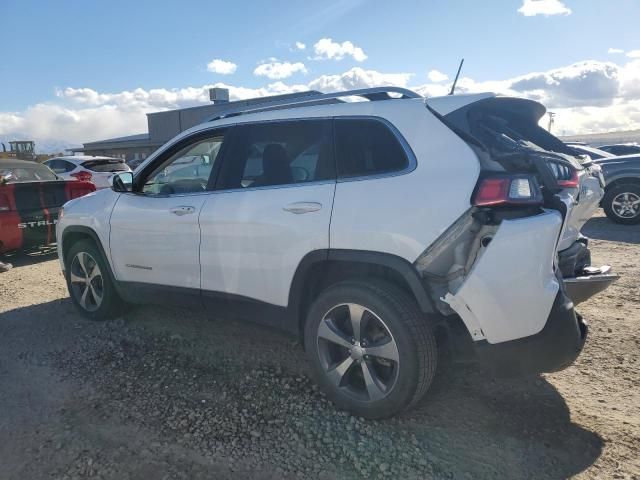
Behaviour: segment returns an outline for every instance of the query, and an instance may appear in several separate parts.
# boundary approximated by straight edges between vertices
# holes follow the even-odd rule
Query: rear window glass
[[[47,167],[42,165],[34,165],[32,168],[31,166],[25,167],[4,167],[0,166],[0,184],[35,181],[49,181],[57,179],[56,175]]]
[[[103,160],[93,160],[87,161],[82,163],[82,166],[87,169],[97,172],[107,172],[128,171],[128,167],[123,160],[114,159],[110,160],[105,159]]]
[[[338,176],[344,178],[381,174],[400,171],[408,167],[409,162],[405,151],[398,139],[386,124],[380,121],[372,119],[337,119],[335,123],[335,146]]]

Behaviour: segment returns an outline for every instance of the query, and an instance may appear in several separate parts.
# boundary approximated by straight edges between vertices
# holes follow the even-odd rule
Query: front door
[[[200,230],[198,218],[209,193],[208,186],[225,134],[218,131],[206,136],[198,135],[197,139],[184,141],[146,168],[135,181],[134,193],[121,194],[114,208],[111,218],[110,249],[112,261],[117,279],[121,281],[160,285],[200,290],[200,269],[199,258]]]

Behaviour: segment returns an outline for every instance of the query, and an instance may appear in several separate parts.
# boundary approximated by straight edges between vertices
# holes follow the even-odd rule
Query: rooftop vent
[[[210,100],[215,104],[229,103],[229,90],[225,88],[210,88],[209,91]]]

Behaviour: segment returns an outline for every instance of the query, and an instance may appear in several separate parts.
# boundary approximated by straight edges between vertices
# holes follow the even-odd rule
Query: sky
[[[0,0],[0,63],[0,140],[28,138],[44,144],[55,142],[75,144],[147,131],[145,113],[207,103],[209,86],[227,86],[233,100],[316,88],[324,92],[391,84],[411,88],[426,96],[446,95],[461,57],[465,59],[457,93],[487,91],[536,99],[556,113],[554,131],[558,134],[589,133],[640,128],[640,0],[397,0],[391,3],[375,0],[328,0],[317,2],[287,0],[253,1],[57,0]]]

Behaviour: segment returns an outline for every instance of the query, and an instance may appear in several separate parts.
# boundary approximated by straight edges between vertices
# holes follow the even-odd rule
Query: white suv
[[[80,155],[78,156],[65,156],[52,158],[43,162],[60,177],[66,180],[75,180],[90,181],[95,184],[96,189],[109,188],[111,185],[111,179],[115,173],[132,171],[123,159],[97,156],[88,156]]]
[[[587,328],[572,306],[601,290],[616,278],[607,268],[591,268],[587,240],[578,232],[602,198],[601,178],[578,163],[568,147],[536,124],[546,110],[536,102],[487,94],[426,99],[403,88],[380,88],[328,94],[313,92],[248,107],[231,105],[222,115],[182,133],[147,159],[134,173],[118,174],[112,188],[66,203],[57,230],[59,256],[73,302],[88,317],[101,320],[117,313],[123,302],[203,303],[213,314],[264,323],[292,333],[303,341],[316,381],[337,405],[367,418],[379,418],[396,414],[419,400],[433,381],[439,349],[474,358],[500,370],[536,372],[560,370],[573,362],[584,344]],[[369,101],[342,101],[356,97]]]

